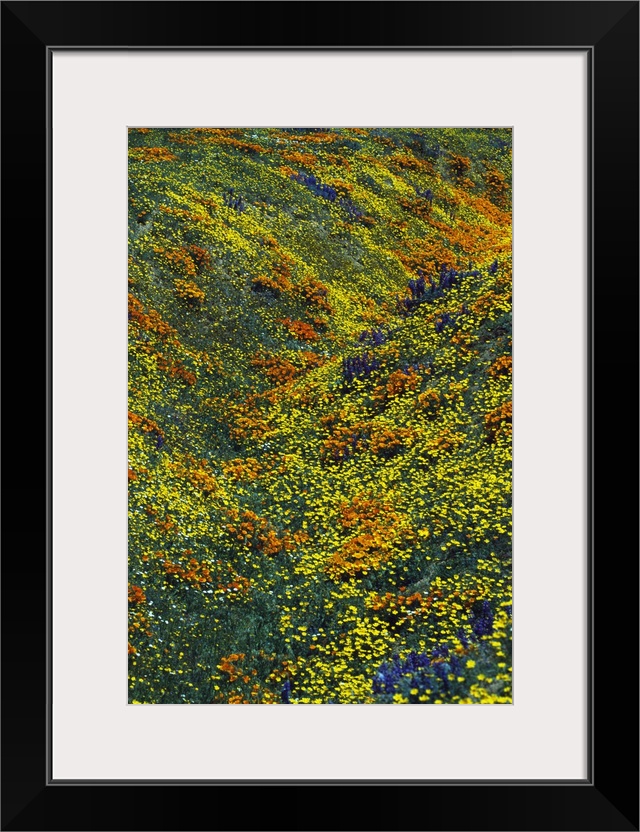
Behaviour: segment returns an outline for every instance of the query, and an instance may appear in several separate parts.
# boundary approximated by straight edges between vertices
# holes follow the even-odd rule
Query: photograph
[[[638,654],[637,490],[625,486],[633,442],[614,443],[623,425],[637,418],[638,259],[639,0],[323,3],[33,2],[2,0],[3,98],[5,308],[43,348],[9,353],[7,390],[18,392],[20,465],[11,467],[8,493],[29,505],[29,527],[3,557],[5,628],[1,831],[417,829],[465,832],[639,832],[637,714],[633,660],[622,684],[611,650],[612,629],[624,659]],[[30,526],[40,512],[44,520],[41,555]],[[41,495],[32,473],[38,464],[45,468]],[[382,705],[443,705],[415,711]],[[292,711],[267,705],[318,705]]]
[[[138,704],[512,704],[512,132],[509,127],[166,128],[140,126],[128,128],[128,702]]]

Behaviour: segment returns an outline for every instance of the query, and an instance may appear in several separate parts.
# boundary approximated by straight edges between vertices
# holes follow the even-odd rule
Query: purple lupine
[[[359,378],[369,376],[372,372],[380,367],[380,363],[379,359],[370,357],[368,353],[365,353],[361,356],[354,356],[343,359],[342,368],[343,377],[345,382],[352,382],[355,378]]]
[[[449,663],[451,668],[451,672],[457,675],[461,675],[462,671],[462,665],[459,657],[455,655],[451,655],[449,659]]]
[[[336,190],[332,187],[322,183],[312,174],[305,174],[301,171],[296,174],[292,174],[291,179],[299,183],[304,185],[316,195],[320,196],[332,202],[336,201],[337,195]]]
[[[370,342],[374,346],[380,346],[385,342],[386,338],[384,333],[381,329],[379,330],[365,331],[361,332],[357,339],[358,343],[363,343]]]
[[[229,188],[224,195],[224,201],[226,206],[235,210],[241,213],[245,210],[246,206],[242,196],[235,195],[233,188]]]
[[[281,702],[284,704],[291,704],[290,700],[291,688],[290,680],[286,679],[282,688],[281,693]]]
[[[446,326],[450,325],[454,322],[451,316],[447,311],[436,320],[435,324],[435,328],[437,333],[442,333]]]
[[[374,694],[392,694],[398,690],[398,686],[403,681],[411,687],[417,687],[421,692],[438,686],[447,694],[451,693],[450,675],[459,676],[463,674],[463,668],[461,660],[456,656],[450,653],[449,645],[445,643],[436,646],[430,655],[413,651],[402,661],[395,653],[391,660],[380,665],[372,680],[372,689]]]
[[[340,204],[346,211],[352,220],[360,220],[365,217],[365,213],[356,206],[349,200],[345,198],[340,199]]]
[[[472,628],[475,636],[479,638],[486,635],[491,635],[493,632],[494,616],[488,599],[481,602],[480,606],[473,610]]]
[[[448,677],[450,670],[448,663],[444,662],[435,662],[432,666],[435,675],[441,682],[446,692],[449,692],[450,687]]]
[[[411,293],[413,300],[419,300],[423,298],[425,294],[426,290],[426,285],[425,280],[423,275],[419,275],[418,279],[411,279],[408,283],[408,287]]]
[[[439,285],[441,289],[449,289],[458,283],[461,276],[455,269],[450,269],[443,265],[441,269],[440,276]]]
[[[411,298],[404,297],[397,297],[397,311],[402,315],[406,316],[412,311],[413,307],[413,302]]]
[[[416,193],[418,197],[425,199],[431,203],[433,202],[434,195],[431,189],[427,189],[423,191],[416,187],[415,186]]]

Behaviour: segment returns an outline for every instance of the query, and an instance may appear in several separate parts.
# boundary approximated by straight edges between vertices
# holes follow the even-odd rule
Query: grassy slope
[[[511,300],[510,131],[501,130],[153,130],[130,132],[130,374],[130,700],[140,702],[503,702],[511,699]],[[408,283],[425,274],[425,295],[413,302]],[[442,265],[462,274],[439,290]]]

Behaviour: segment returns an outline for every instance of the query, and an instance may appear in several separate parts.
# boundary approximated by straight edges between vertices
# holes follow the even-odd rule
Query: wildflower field
[[[511,428],[512,412],[511,131],[507,129],[133,129],[129,130],[129,472],[129,703],[362,704],[511,703],[511,685]]]

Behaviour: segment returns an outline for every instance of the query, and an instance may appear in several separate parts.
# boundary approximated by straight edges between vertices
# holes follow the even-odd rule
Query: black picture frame
[[[10,349],[5,376],[11,404],[10,431],[19,431],[33,456],[22,454],[7,476],[18,515],[28,510],[30,535],[35,517],[46,517],[41,536],[3,551],[2,830],[323,829],[564,830],[638,830],[638,571],[637,490],[624,475],[636,455],[638,263],[638,2],[245,2],[81,2],[2,2],[3,197],[5,309],[27,322],[29,343],[38,343],[33,360]],[[591,230],[589,273],[589,428],[590,446],[589,473],[590,717],[588,778],[583,781],[384,781],[108,782],[58,782],[50,780],[50,615],[48,570],[51,540],[51,310],[49,198],[50,60],[53,48],[279,48],[458,49],[584,49],[589,52],[591,113],[589,207]],[[30,374],[33,399],[14,417],[13,396],[24,397],[24,374]],[[562,327],[562,310],[550,309],[550,325]],[[47,474],[39,479],[33,472],[45,460]],[[560,637],[550,650],[571,650]],[[224,806],[240,807],[233,815]]]

